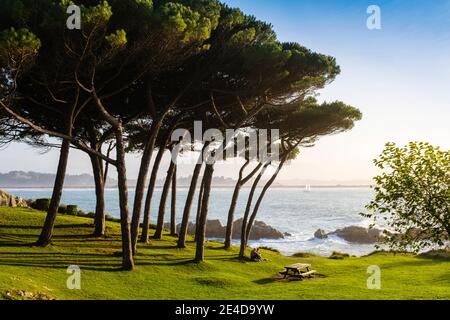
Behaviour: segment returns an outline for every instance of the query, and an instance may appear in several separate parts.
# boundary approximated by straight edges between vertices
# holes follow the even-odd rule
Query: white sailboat
[[[309,185],[305,185],[305,192],[310,192],[311,190],[311,186]]]

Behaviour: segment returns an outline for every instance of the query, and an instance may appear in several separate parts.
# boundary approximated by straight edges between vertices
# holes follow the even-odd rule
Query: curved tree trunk
[[[246,236],[247,222],[251,207],[253,199],[254,194],[256,190],[258,184],[264,173],[266,169],[270,163],[266,163],[263,168],[258,175],[253,183],[252,187],[249,194],[245,211],[242,222],[241,233],[240,237],[241,239],[239,255],[240,258],[243,258],[245,255],[245,250],[247,245],[246,240]]]
[[[204,189],[202,198],[202,202],[200,214],[196,228],[196,252],[194,261],[199,262],[204,261],[204,245],[206,233],[206,224],[208,211],[208,207],[211,188],[212,178],[214,170],[214,164],[206,164],[203,180],[202,184],[204,184]]]
[[[117,164],[119,194],[120,208],[121,224],[122,244],[122,268],[125,270],[134,270],[134,261],[132,251],[131,235],[129,214],[128,201],[128,191],[126,171],[125,160],[125,149],[123,139],[123,130],[121,125],[116,130],[116,142]]]
[[[118,181],[120,216],[122,244],[122,270],[134,270],[134,261],[132,253],[131,233],[130,226],[130,221],[128,203],[128,192],[126,168],[125,155],[125,148],[123,136],[124,135],[123,126],[120,120],[118,120],[108,113],[100,99],[97,95],[95,91],[92,91],[92,96],[97,109],[108,123],[115,129],[114,131],[116,143],[116,164]]]
[[[133,209],[131,229],[132,249],[134,255],[136,252],[136,247],[139,229],[141,214],[142,205],[142,201],[144,194],[145,184],[147,179],[147,175],[153,152],[155,146],[155,142],[161,126],[162,124],[163,116],[160,119],[152,123],[147,142],[145,146],[141,161],[138,177],[135,190],[135,195]]]
[[[276,178],[278,174],[283,166],[287,158],[283,158],[285,159],[282,159],[277,169],[270,179],[267,181],[262,190],[259,196],[251,215],[246,228],[245,237],[245,244],[247,244],[249,239],[252,227],[263,198],[264,198],[265,194]]]
[[[106,188],[108,174],[109,168],[109,163],[107,162],[105,162],[105,164],[103,176],[103,183]],[[116,147],[114,146],[113,146],[112,142],[111,142],[108,147],[106,157],[108,157],[109,159],[111,151]]]
[[[224,245],[225,249],[226,249],[230,248],[232,235],[234,215],[235,208],[237,204],[238,197],[241,186],[242,186],[243,172],[250,162],[250,160],[246,160],[246,161],[239,171],[238,179],[235,186],[233,193],[232,198],[227,217],[227,221],[226,228]]]
[[[170,164],[162,191],[157,220],[157,224],[154,236],[152,237],[155,239],[161,239],[162,237],[162,233],[164,226],[164,220],[166,205],[166,203],[171,183],[172,177],[175,167],[175,163],[171,160]]]
[[[172,191],[171,196],[171,212],[170,231],[170,235],[172,236],[176,236],[176,196],[177,194],[176,190],[177,184],[177,166],[175,165],[172,175],[172,179],[171,190]]]
[[[234,219],[234,214],[238,199],[240,190],[241,190],[242,186],[246,184],[257,172],[261,167],[263,163],[259,163],[245,178],[242,177],[243,171],[247,165],[248,165],[249,161],[245,161],[247,162],[242,166],[239,174],[239,178],[236,184],[233,194],[228,214],[226,229],[225,239],[224,246],[226,250],[231,247]]]
[[[199,191],[198,199],[197,204],[197,209],[195,222],[194,237],[194,241],[196,241],[197,227],[199,223],[199,219],[201,212],[202,206],[202,202],[204,191],[204,180],[202,179]]]
[[[63,189],[68,159],[70,148],[70,142],[67,140],[63,140],[61,147],[59,161],[56,175],[51,199],[49,209],[48,209],[45,221],[39,237],[35,245],[46,246],[50,244],[53,232],[55,221],[61,198]]]
[[[179,238],[177,244],[177,248],[186,248],[185,241],[186,243],[187,230],[189,222],[189,218],[193,200],[195,193],[199,177],[203,163],[203,153],[205,149],[210,143],[206,143],[203,147],[200,155],[193,172],[190,185],[187,196],[183,212],[183,215],[179,233]]]
[[[150,215],[151,207],[151,203],[152,199],[157,178],[157,174],[159,170],[160,164],[166,148],[159,148],[158,152],[155,159],[150,178],[145,204],[144,213],[144,217],[142,231],[140,242],[147,243],[149,239]]]
[[[92,166],[95,186],[96,202],[96,209],[94,219],[94,225],[95,227],[93,236],[97,237],[105,236],[105,210],[104,187],[104,181],[103,164],[102,160],[97,157],[93,155],[90,155],[90,158]],[[98,150],[98,148],[95,149]]]

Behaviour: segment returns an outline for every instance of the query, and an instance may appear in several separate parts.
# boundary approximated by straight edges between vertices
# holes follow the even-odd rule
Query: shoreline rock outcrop
[[[250,236],[250,240],[271,239],[282,239],[286,236],[281,232],[261,221],[255,220],[252,229]],[[225,236],[226,227],[221,224],[220,220],[207,220],[206,229],[206,237],[211,238],[224,238]],[[242,224],[242,219],[239,219],[234,222],[233,228],[232,239],[240,239],[241,230]],[[187,232],[189,235],[193,235],[195,232],[195,224],[190,222],[188,225]],[[164,226],[168,230],[170,225],[166,222]],[[177,224],[177,232],[179,232],[180,224]]]
[[[383,235],[383,231],[375,228],[366,228],[358,226],[348,226],[334,231],[329,233],[325,233],[325,230],[319,229],[314,233],[314,237],[320,239],[324,239],[331,235],[335,235],[351,243],[366,244],[373,244],[379,242]]]
[[[28,206],[27,202],[23,199],[19,197],[12,195],[9,194],[2,190],[0,190],[0,206],[13,207],[28,207]]]

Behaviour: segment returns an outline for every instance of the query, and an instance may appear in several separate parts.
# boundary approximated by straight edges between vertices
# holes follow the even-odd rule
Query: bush
[[[67,205],[67,209],[66,214],[71,215],[77,215],[78,212],[77,205]]]
[[[37,210],[44,211],[48,211],[50,204],[50,199],[46,199],[40,198],[42,199],[36,199],[31,205],[32,208]]]
[[[274,248],[269,247],[265,246],[261,246],[260,248],[259,246],[259,249],[264,250],[271,251],[276,253],[280,253],[280,251]]]
[[[349,254],[336,251],[333,251],[329,258],[332,259],[342,259],[350,257],[350,255]]]
[[[106,214],[105,216],[105,220],[107,221],[120,222],[120,218],[115,218],[110,215]]]
[[[446,248],[448,249],[441,249],[428,251],[423,253],[419,255],[419,257],[424,258],[434,259],[439,260],[450,261],[450,248]]]
[[[304,252],[297,252],[292,255],[292,257],[302,258],[306,258],[315,256],[315,255],[310,253]]]
[[[90,212],[86,213],[84,211],[80,210],[79,210],[77,214],[77,216],[82,217],[91,218],[95,218],[95,214],[94,212]]]
[[[65,214],[67,213],[67,206],[65,205],[61,205],[60,207],[59,205],[58,212],[58,213]]]

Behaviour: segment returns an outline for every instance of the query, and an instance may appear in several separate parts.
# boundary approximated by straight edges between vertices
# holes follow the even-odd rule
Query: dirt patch
[[[8,300],[55,300],[55,299],[43,293],[39,293],[39,292],[36,293],[23,290],[7,290],[7,291],[3,293],[3,297]]]

